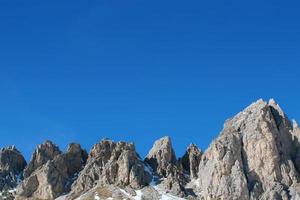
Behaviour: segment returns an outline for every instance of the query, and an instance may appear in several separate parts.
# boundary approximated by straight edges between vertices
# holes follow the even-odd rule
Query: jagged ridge
[[[0,178],[5,174],[10,174],[10,179],[1,178],[1,191],[14,189],[18,185],[15,195],[16,199],[53,199],[57,198],[69,200],[79,198],[83,200],[88,199],[177,199],[181,198],[188,199],[239,199],[243,200],[266,199],[300,199],[299,177],[300,161],[300,130],[296,122],[291,123],[287,116],[273,99],[266,102],[260,99],[232,118],[227,120],[219,137],[214,141],[203,154],[194,144],[189,146],[183,157],[177,159],[169,137],[164,137],[155,142],[145,159],[143,161],[135,150],[134,144],[122,142],[117,143],[106,139],[101,141],[93,147],[89,154],[77,144],[71,144],[65,153],[61,152],[58,147],[48,140],[43,144],[38,146],[26,168],[26,163],[22,155],[13,147],[0,150]],[[13,156],[7,161],[7,152],[11,152]],[[25,179],[19,184],[16,177],[23,179],[22,171]]]

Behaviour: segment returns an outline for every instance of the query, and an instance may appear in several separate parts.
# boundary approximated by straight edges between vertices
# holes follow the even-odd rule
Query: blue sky
[[[51,139],[63,149],[71,142],[80,142],[87,150],[102,137],[135,142],[138,151],[143,157],[157,138],[167,135],[172,137],[177,156],[181,156],[188,144],[192,142],[205,149],[222,128],[224,121],[258,98],[275,98],[291,118],[300,119],[300,95],[299,91],[300,63],[300,4],[296,1],[175,1],[106,1],[22,1],[2,0],[0,4],[0,111],[0,147],[15,143],[28,159],[35,146],[47,139]]]

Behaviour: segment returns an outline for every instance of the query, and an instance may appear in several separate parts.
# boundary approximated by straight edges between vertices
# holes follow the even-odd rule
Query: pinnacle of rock
[[[46,163],[50,160],[55,159],[53,158],[60,154],[61,154],[61,152],[57,146],[50,141],[45,141],[44,143],[38,146],[33,154],[32,158],[28,165],[24,171],[24,178],[26,178],[30,176],[32,172],[36,170],[38,168]]]
[[[145,162],[148,163],[157,174],[162,177],[167,177],[170,172],[171,174],[171,166],[176,164],[176,158],[175,153],[173,149],[172,144],[170,137],[163,137],[155,142],[152,148],[146,157]]]
[[[90,152],[87,163],[76,181],[72,186],[72,190],[68,198],[72,199],[87,191],[91,189],[97,185],[114,185],[124,187],[129,186],[133,188],[140,188],[148,185],[152,178],[151,174],[146,170],[144,164],[135,150],[135,147],[132,143],[118,142],[117,143],[107,139],[105,139],[95,145]]]
[[[288,192],[287,190],[274,191],[272,187],[288,188],[298,180],[298,173],[293,162],[293,157],[295,152],[295,148],[292,143],[291,128],[288,123],[288,120],[278,105],[272,99],[268,104],[261,99],[248,107],[243,111],[227,122],[219,138],[215,140],[204,154],[200,163],[198,176],[200,188],[203,188],[202,195],[215,198],[252,199],[259,199],[263,197],[267,199],[273,199],[277,196],[284,199]]]
[[[53,199],[69,191],[72,183],[81,169],[82,169],[85,163],[87,158],[87,154],[85,150],[83,150],[79,144],[75,144],[73,143],[69,145],[67,152],[61,153],[58,149],[54,144],[50,142],[46,142],[38,147],[36,152],[36,156],[33,157],[38,159],[36,161],[32,160],[32,163],[37,163],[40,167],[35,167],[31,174],[23,180],[17,189],[17,194],[20,198],[47,199]],[[48,160],[44,162],[46,159],[40,157],[47,155]]]
[[[179,161],[179,162],[185,173],[189,174],[193,180],[193,178],[197,178],[199,169],[199,166],[201,158],[202,153],[201,152],[196,145],[192,144],[190,144],[187,149],[184,155]]]
[[[10,147],[0,149],[0,191],[5,190],[13,189],[18,183],[20,178],[22,178],[22,172],[26,166],[26,162],[24,158],[21,153],[17,150],[15,146],[8,146]]]

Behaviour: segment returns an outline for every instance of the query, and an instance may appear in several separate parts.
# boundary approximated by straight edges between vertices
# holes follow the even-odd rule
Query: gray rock
[[[180,166],[186,174],[190,175],[190,178],[193,179],[198,177],[199,166],[201,158],[201,153],[197,146],[193,144],[191,144],[187,149],[184,155],[179,161]]]
[[[8,146],[10,147],[0,149],[0,191],[7,190],[15,188],[22,177],[22,173],[26,165],[26,162],[24,158],[20,152],[14,147],[16,146]]]
[[[227,121],[221,134],[210,146],[203,156],[200,163],[198,177],[199,190],[203,199],[264,199],[284,199],[288,198],[288,188],[294,183],[299,182],[298,173],[294,165],[292,158],[295,153],[295,148],[292,142],[292,128],[286,116],[273,99],[268,104],[261,99],[251,105],[243,111],[233,118]]]
[[[152,148],[145,159],[145,161],[153,170],[155,174],[161,178],[160,186],[164,191],[180,196],[185,196],[185,191],[184,186],[186,182],[186,179],[181,169],[178,165],[175,153],[173,149],[172,144],[170,137],[163,137],[155,142]]]
[[[110,140],[105,139],[100,142],[93,147],[89,155],[87,163],[85,167],[81,172],[77,180],[72,186],[72,190],[68,198],[69,199],[73,199],[81,194],[86,192],[92,188],[97,185],[113,185],[122,187],[129,186],[133,188],[141,188],[149,184],[152,178],[150,174],[145,170],[144,165],[139,156],[136,152],[133,144],[131,143],[120,142],[116,143]]]
[[[175,153],[173,149],[172,144],[170,137],[167,136],[160,139],[156,141],[155,142],[152,148],[149,152],[145,159],[145,162],[149,164],[156,173],[161,177],[167,177],[170,173],[174,173],[174,165],[175,167],[177,161],[176,158]]]
[[[44,164],[39,167],[34,171],[30,175],[24,179],[17,189],[17,196],[21,198],[46,199],[54,199],[59,196],[70,191],[70,187],[73,182],[77,177],[77,173],[82,169],[86,161],[87,155],[86,151],[82,150],[79,144],[70,144],[66,153],[64,153],[57,155],[51,160],[49,160]],[[54,152],[60,152],[58,149]],[[32,161],[35,163],[40,163],[38,162]],[[55,145],[51,145],[52,147]],[[38,150],[35,152],[39,152]]]
[[[26,178],[30,176],[32,172],[33,172],[38,168],[48,162],[49,160],[53,160],[57,155],[61,154],[61,152],[57,146],[50,141],[47,141],[42,144],[38,146],[32,156],[31,160],[26,168],[25,167],[24,174],[24,178]]]
[[[120,142],[116,143],[110,140],[103,140],[92,148],[88,156],[78,144],[71,144],[67,152],[63,154],[52,142],[47,142],[37,148],[30,163],[24,172],[25,178],[17,190],[17,199],[53,199],[70,191],[66,199],[72,200],[78,197],[82,199],[93,199],[97,196],[104,199],[110,198],[115,199],[144,199],[155,200],[171,194],[186,199],[217,200],[266,200],[270,199],[281,200],[300,200],[300,180],[299,176],[300,162],[300,128],[296,122],[291,123],[286,115],[275,101],[272,99],[268,102],[260,100],[252,104],[234,117],[226,121],[219,137],[214,140],[206,151],[202,154],[195,145],[190,145],[182,158],[177,160],[169,137],[165,137],[155,142],[144,161],[141,160],[132,143]],[[14,147],[6,148],[0,151],[0,173],[7,172],[0,181],[12,172],[16,175],[21,173],[26,163],[18,151]]]

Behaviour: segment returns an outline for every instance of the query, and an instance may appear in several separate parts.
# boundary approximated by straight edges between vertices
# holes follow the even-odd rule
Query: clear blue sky
[[[107,0],[95,1],[24,1],[2,0],[0,4],[0,124],[0,147],[15,143],[28,159],[35,146],[47,139],[51,139],[63,149],[71,141],[80,142],[88,151],[94,143],[104,137],[135,142],[137,149],[143,157],[150,148],[154,140],[165,135],[171,136],[178,156],[182,154],[189,143],[193,142],[203,149],[218,135],[223,126],[224,121],[260,97],[266,99],[273,97],[277,100],[291,118],[300,119],[300,95],[299,91],[300,63],[300,6],[299,1],[181,1],[158,1],[154,0],[118,1]]]

